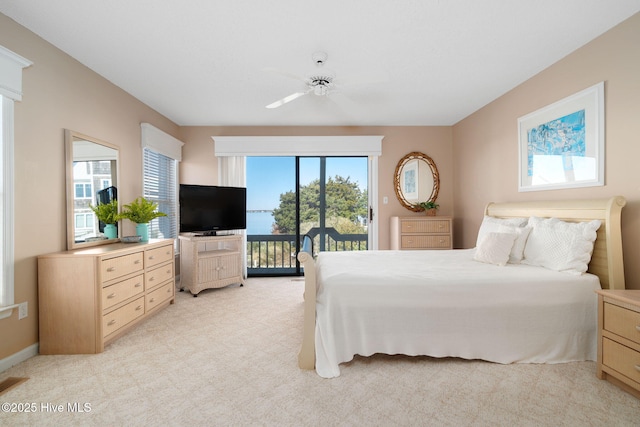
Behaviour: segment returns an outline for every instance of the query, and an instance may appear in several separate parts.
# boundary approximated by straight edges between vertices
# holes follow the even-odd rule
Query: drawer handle
[[[110,267],[105,271],[110,272],[112,272],[116,270],[116,268],[114,267]]]
[[[138,311],[142,309],[142,306],[140,305],[138,306],[137,306],[135,310]]]
[[[110,321],[109,321],[107,325],[110,326],[114,325],[116,322],[116,320],[114,319]]]
[[[167,290],[167,293],[171,293],[171,289],[169,287]]]
[[[439,243],[440,241],[440,243],[444,243],[444,239],[440,239]]]
[[[114,293],[112,293],[108,295],[107,298],[110,299],[115,298],[116,294]]]
[[[152,277],[149,277],[149,282],[151,282],[155,280],[154,276],[150,276]]]
[[[155,301],[155,298],[151,298],[149,302],[152,303]]]
[[[640,332],[640,325],[636,325],[638,326],[635,326],[636,330]]]
[[[170,255],[171,253],[171,252],[169,249],[166,253],[166,255]]]
[[[135,284],[134,287],[141,287],[142,285],[143,284],[139,282]]]
[[[140,260],[138,259],[137,258],[134,262],[134,264],[140,264]]]
[[[172,273],[171,272],[171,269],[169,269],[165,272],[168,274]]]
[[[149,260],[153,260],[155,257],[152,255],[150,255],[149,258]]]

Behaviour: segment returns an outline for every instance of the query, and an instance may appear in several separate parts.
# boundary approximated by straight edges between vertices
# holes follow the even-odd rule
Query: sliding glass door
[[[368,157],[247,157],[247,205],[248,275],[300,275],[300,269],[295,257],[299,249],[300,236],[308,235],[314,238],[314,251],[327,251],[366,250],[368,246],[369,216],[368,189]]]

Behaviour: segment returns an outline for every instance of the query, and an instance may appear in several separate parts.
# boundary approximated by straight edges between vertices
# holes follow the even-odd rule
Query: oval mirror
[[[105,224],[98,221],[90,206],[108,202],[117,198],[118,172],[118,147],[109,143],[66,129],[65,138],[67,185],[67,244],[68,250],[103,244],[114,243],[118,239],[106,239],[103,232]]]
[[[396,167],[394,179],[394,186],[397,198],[404,207],[412,211],[417,212],[424,210],[414,205],[417,203],[431,201],[435,201],[438,195],[440,182],[437,168],[434,161],[427,155],[420,152],[411,152],[402,158]]]

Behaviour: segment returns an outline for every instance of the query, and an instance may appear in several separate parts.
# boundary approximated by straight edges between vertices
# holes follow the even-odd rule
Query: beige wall
[[[15,105],[15,302],[28,302],[29,317],[17,321],[17,309],[9,319],[0,320],[0,360],[28,347],[38,342],[37,255],[66,250],[65,160],[64,155],[64,129],[68,128],[120,146],[120,180],[119,195],[121,200],[129,201],[141,194],[141,171],[140,122],[148,122],[176,136],[179,129],[176,125],[10,19],[0,13],[0,44],[34,63],[23,72],[23,100]],[[133,234],[133,227],[125,223],[125,233]]]
[[[209,185],[217,183],[217,161],[214,155],[214,144],[212,136],[300,136],[383,135],[382,154],[379,158],[379,186],[378,203],[379,249],[389,249],[389,217],[397,215],[420,215],[402,207],[396,197],[393,185],[393,177],[397,163],[406,154],[412,151],[420,151],[431,156],[440,171],[441,185],[438,201],[440,205],[439,215],[451,215],[453,211],[453,169],[451,127],[182,127],[180,137],[185,144],[183,148],[183,160],[180,167],[180,183]],[[387,196],[389,203],[385,206],[382,199]]]
[[[640,169],[638,165],[640,154],[637,125],[640,119],[640,13],[629,19],[460,122],[453,127],[453,157],[455,161],[454,182],[455,230],[455,243],[457,247],[473,247],[485,204],[491,201],[548,200],[594,198],[606,198],[616,195],[623,195],[629,201],[623,211],[622,221],[626,284],[627,288],[640,289],[640,263],[635,262],[634,255],[640,252]],[[517,118],[600,82],[605,81],[606,154],[605,185],[599,187],[518,193],[518,153]]]

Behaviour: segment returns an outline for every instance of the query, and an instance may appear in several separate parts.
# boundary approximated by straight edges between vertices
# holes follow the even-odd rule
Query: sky
[[[246,173],[247,179],[247,210],[270,210],[278,207],[280,194],[295,189],[295,157],[247,157]],[[367,187],[367,169],[368,161],[366,157],[327,157],[327,177],[333,177],[337,175],[344,177],[349,177],[351,182],[357,182],[362,190]],[[301,158],[301,184],[305,185],[319,177],[320,160],[316,157]]]

